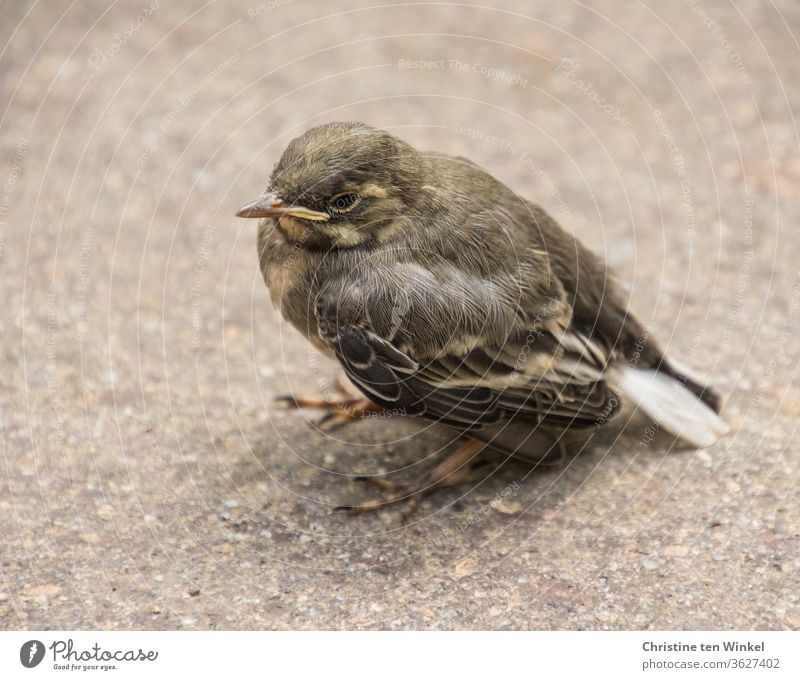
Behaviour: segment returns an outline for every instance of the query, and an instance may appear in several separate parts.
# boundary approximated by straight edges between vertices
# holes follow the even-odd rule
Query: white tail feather
[[[625,395],[648,415],[668,431],[695,446],[700,447],[710,446],[729,431],[729,427],[713,410],[682,384],[665,373],[653,370],[627,368],[623,374],[619,385]]]

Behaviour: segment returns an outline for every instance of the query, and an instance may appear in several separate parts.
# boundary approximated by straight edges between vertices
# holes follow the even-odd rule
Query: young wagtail
[[[273,171],[266,193],[237,212],[240,217],[259,218],[258,249],[261,268],[273,302],[286,319],[323,352],[335,358],[364,397],[337,402],[293,398],[295,405],[330,409],[335,420],[346,420],[384,409],[433,420],[462,431],[467,441],[413,488],[393,491],[387,499],[363,507],[377,507],[424,490],[463,481],[468,464],[485,445],[530,456],[523,443],[537,429],[553,433],[601,425],[613,418],[626,398],[673,435],[696,447],[708,447],[729,430],[719,415],[721,399],[699,379],[665,355],[630,312],[605,264],[543,211],[467,159],[417,150],[389,133],[358,123],[333,123],[313,128],[290,143]]]

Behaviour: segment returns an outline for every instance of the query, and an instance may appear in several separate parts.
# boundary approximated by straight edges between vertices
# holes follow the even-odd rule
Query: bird
[[[666,354],[628,308],[623,289],[604,261],[563,228],[544,210],[465,157],[418,150],[387,131],[358,122],[333,122],[313,127],[290,142],[272,171],[266,191],[236,212],[237,217],[258,219],[257,257],[271,300],[282,316],[324,354],[336,359],[360,396],[340,400],[288,397],[293,407],[326,408],[328,421],[349,421],[374,412],[391,412],[427,419],[457,430],[463,440],[457,449],[411,486],[386,485],[384,497],[349,509],[374,509],[467,480],[473,460],[487,447],[529,459],[532,436],[542,431],[558,441],[561,433],[607,426],[626,402],[680,442],[698,448],[710,446],[729,431],[720,413],[723,401],[707,380]]]

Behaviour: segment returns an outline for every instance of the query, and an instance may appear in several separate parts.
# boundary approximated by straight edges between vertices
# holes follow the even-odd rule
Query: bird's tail
[[[621,375],[619,387],[628,399],[666,430],[696,447],[709,447],[730,430],[727,424],[719,415],[720,400],[712,390],[696,380],[687,376],[688,371],[672,362],[670,366],[662,364],[659,370],[627,367]]]

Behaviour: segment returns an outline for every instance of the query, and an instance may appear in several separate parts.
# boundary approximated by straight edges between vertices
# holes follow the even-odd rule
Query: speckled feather
[[[468,430],[512,418],[561,427],[584,427],[610,418],[621,402],[606,377],[637,350],[639,367],[658,370],[677,379],[717,411],[718,398],[705,387],[678,374],[628,311],[617,286],[602,261],[564,231],[541,208],[524,199],[469,160],[435,153],[421,153],[389,134],[357,123],[336,123],[315,128],[291,142],[272,175],[270,189],[286,201],[319,211],[327,211],[331,196],[347,191],[362,197],[356,209],[343,216],[332,213],[330,221],[313,223],[287,216],[261,222],[258,241],[261,267],[273,301],[285,317],[318,347],[336,357],[356,386],[377,403]]]

